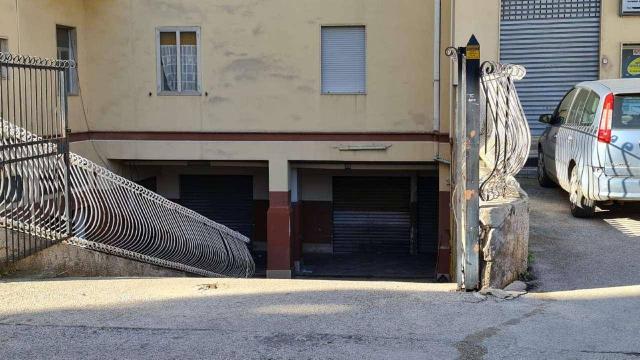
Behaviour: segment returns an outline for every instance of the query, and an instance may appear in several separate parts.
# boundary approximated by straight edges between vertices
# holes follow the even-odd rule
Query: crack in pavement
[[[640,357],[640,352],[634,352],[614,351],[590,351],[582,350],[581,353],[596,354],[604,354],[602,355],[609,354],[624,355],[636,357]]]
[[[520,317],[508,320],[496,326],[485,328],[477,331],[467,336],[461,341],[457,342],[455,346],[459,354],[458,359],[473,360],[482,360],[489,353],[485,345],[483,345],[484,341],[498,334],[505,327],[518,325],[523,321],[534,316],[541,314],[546,306],[546,304],[541,304],[534,309]]]
[[[214,332],[218,334],[238,334],[251,335],[256,339],[263,342],[284,345],[295,345],[295,343],[306,343],[310,342],[319,344],[330,344],[338,341],[365,344],[371,344],[385,342],[390,344],[411,343],[438,344],[447,346],[451,346],[454,342],[443,339],[423,338],[418,337],[396,336],[381,336],[371,335],[349,334],[316,333],[316,332],[302,334],[281,332],[265,335],[256,331],[235,330],[212,328],[195,328],[137,327],[115,326],[71,325],[45,324],[13,323],[4,323],[0,322],[0,328],[16,327],[36,329],[40,328],[61,329],[69,329],[95,332],[99,330],[103,331],[120,332],[132,331],[145,332],[192,332],[196,333],[209,332]]]

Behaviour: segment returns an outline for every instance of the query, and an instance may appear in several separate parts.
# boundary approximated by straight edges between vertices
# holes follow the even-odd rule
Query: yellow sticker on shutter
[[[633,76],[635,76],[640,75],[640,57],[639,57],[630,62],[627,68],[627,73]]]

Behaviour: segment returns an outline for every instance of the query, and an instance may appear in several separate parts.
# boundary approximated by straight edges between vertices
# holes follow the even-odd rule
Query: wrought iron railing
[[[525,68],[519,65],[503,64],[492,62],[484,62],[481,68],[481,82],[484,99],[484,110],[485,114],[481,132],[481,144],[480,157],[486,166],[481,174],[480,197],[486,201],[506,196],[514,189],[513,178],[524,166],[528,158],[531,142],[531,136],[529,127],[513,81],[521,80],[526,74]]]
[[[67,199],[68,187],[68,130],[66,113],[65,70],[75,66],[74,62],[17,55],[0,52],[0,119],[11,119],[11,123],[2,121],[0,128],[0,225],[0,263],[13,262],[69,237],[71,227],[64,214],[69,212]],[[47,176],[46,181],[39,182],[39,176]]]
[[[57,145],[33,134],[2,119],[2,148],[30,141],[38,143],[22,149],[32,159],[29,163],[13,170],[13,176],[21,181],[7,181],[8,175],[2,177],[5,194],[0,203],[0,216],[7,230],[30,235],[35,238],[47,241],[57,241],[65,238],[69,223],[72,235],[66,240],[71,244],[153,264],[207,276],[229,276],[248,277],[253,275],[255,266],[247,247],[248,238],[195,212],[168,200],[78,155],[70,153],[69,214],[64,209],[65,197],[52,196],[64,188],[62,180],[66,168],[63,157],[46,159],[40,156],[55,151]],[[1,161],[7,159],[3,150]],[[17,193],[23,193],[18,201]]]
[[[5,69],[0,82],[0,225],[4,228],[0,237],[0,248],[4,245],[0,262],[13,262],[43,248],[64,240],[71,244],[144,262],[207,276],[251,277],[256,269],[247,246],[248,238],[191,210],[170,201],[80,156],[68,152],[65,79],[64,73],[73,63],[0,53],[0,69]]]

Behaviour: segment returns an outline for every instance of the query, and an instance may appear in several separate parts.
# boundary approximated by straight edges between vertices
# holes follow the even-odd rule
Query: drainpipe
[[[21,41],[20,20],[20,16],[19,1],[15,0],[16,16],[16,20],[17,40],[17,53],[20,54],[21,52]]]
[[[441,128],[440,123],[440,59],[441,55],[440,51],[441,39],[441,0],[434,0],[434,17],[433,42],[434,46],[433,57],[433,91],[434,95],[433,98],[434,104],[433,109],[433,131],[439,133]],[[439,158],[439,151],[436,152]]]

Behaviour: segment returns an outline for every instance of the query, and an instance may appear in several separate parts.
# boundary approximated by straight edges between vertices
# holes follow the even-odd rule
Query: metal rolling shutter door
[[[418,201],[417,205],[418,209],[417,229],[418,231],[418,253],[432,254],[437,252],[438,244],[438,181],[438,177],[418,177]]]
[[[527,70],[527,75],[523,80],[516,83],[517,91],[523,106],[534,137],[539,137],[545,126],[537,121],[540,115],[553,112],[565,93],[573,86],[582,81],[597,80],[599,76],[600,0],[502,0],[502,6],[500,40],[500,62],[524,65]]]
[[[366,90],[366,32],[364,26],[326,26],[321,29],[322,65],[322,93],[364,93]]]
[[[251,176],[238,176],[182,175],[180,179],[180,204],[199,213],[204,216],[241,233],[251,239],[253,228],[253,180]]]
[[[397,177],[333,177],[333,225],[334,233],[333,242],[334,254],[352,253],[409,254],[411,224],[410,207],[410,179]]]

